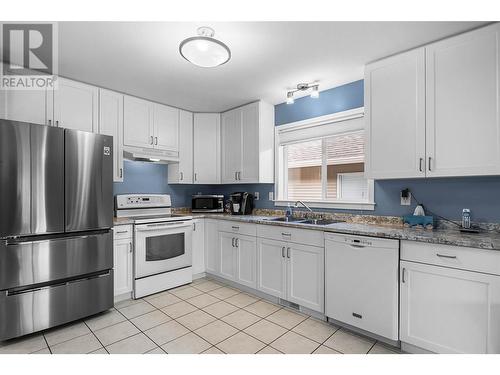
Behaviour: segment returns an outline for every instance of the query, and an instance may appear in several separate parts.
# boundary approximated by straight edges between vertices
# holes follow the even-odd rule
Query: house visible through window
[[[279,138],[280,142],[278,152],[278,185],[277,192],[279,201],[293,201],[300,200],[312,202],[353,203],[372,203],[372,183],[364,177],[364,131],[358,123],[350,131],[346,120],[344,127],[337,135],[332,130],[337,124],[322,125],[324,129],[320,130],[308,128],[295,131],[290,130]],[[316,137],[307,139],[308,134]]]

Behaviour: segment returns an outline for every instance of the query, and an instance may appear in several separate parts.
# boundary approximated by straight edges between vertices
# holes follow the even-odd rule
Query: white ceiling
[[[320,81],[320,91],[362,78],[365,63],[473,28],[480,26],[482,22],[238,22],[232,23],[120,22],[61,22],[59,26],[59,75],[193,111],[204,112],[218,112],[260,99],[276,104],[283,102],[286,90],[301,82]],[[186,38],[195,35],[197,27],[205,25],[215,28],[215,37],[227,44],[232,52],[232,59],[225,65],[210,69],[199,68],[185,61],[178,52],[179,43]]]

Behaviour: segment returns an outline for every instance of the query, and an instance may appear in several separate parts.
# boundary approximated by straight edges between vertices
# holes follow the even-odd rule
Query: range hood
[[[148,149],[136,147],[124,146],[123,151],[123,155],[125,159],[139,161],[157,163],[163,164],[178,163],[179,161],[179,153],[175,151],[171,151],[154,149]]]

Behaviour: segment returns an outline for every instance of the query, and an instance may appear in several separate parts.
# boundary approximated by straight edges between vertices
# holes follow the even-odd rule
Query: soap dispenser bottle
[[[293,210],[290,204],[289,202],[285,213],[286,221],[290,221],[291,217],[292,219],[293,214]]]

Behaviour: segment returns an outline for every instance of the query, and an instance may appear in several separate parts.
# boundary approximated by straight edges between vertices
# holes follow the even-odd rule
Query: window
[[[278,205],[291,201],[302,200],[310,203],[314,207],[329,207],[369,209],[373,209],[373,183],[364,177],[364,125],[362,112],[353,118],[343,118],[337,114],[317,123],[302,122],[297,125],[286,125],[277,128],[277,185],[276,192],[278,200]]]

